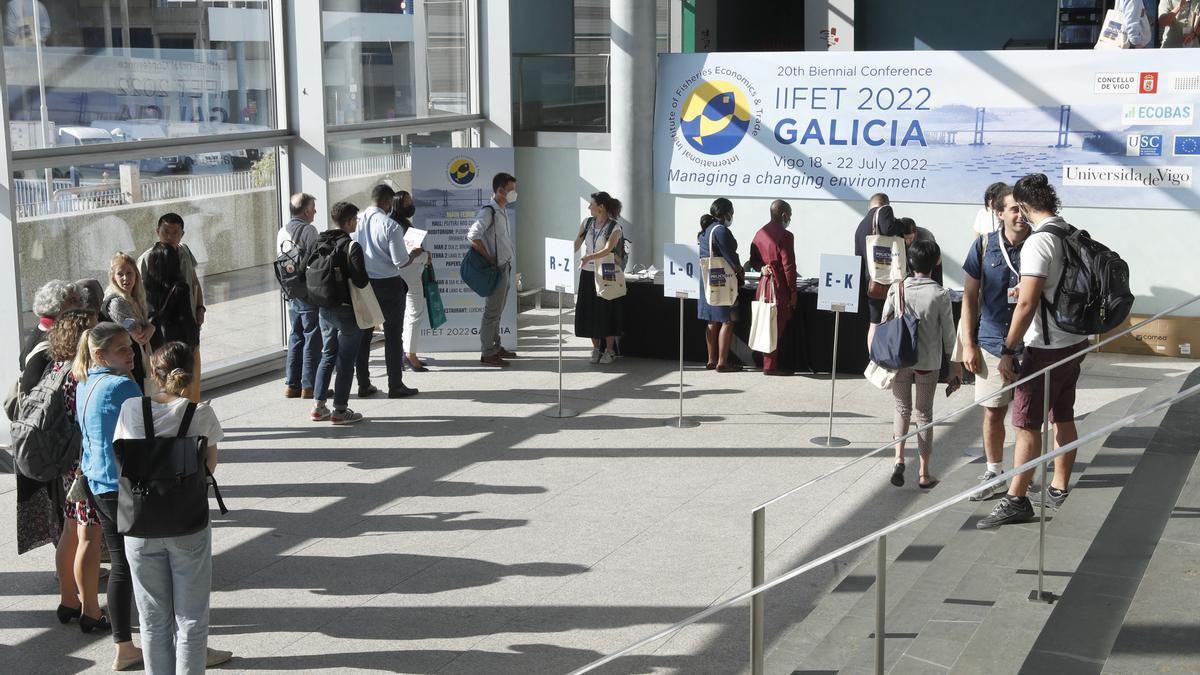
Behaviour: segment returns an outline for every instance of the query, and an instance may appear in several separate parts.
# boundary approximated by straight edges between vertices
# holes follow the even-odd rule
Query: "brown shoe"
[[[310,388],[306,389],[302,389],[300,396],[303,399],[314,399],[314,390]]]
[[[518,355],[501,347],[498,352],[497,355],[505,359],[513,359],[518,358]]]
[[[507,367],[511,364],[499,355],[499,354],[491,356],[485,356],[480,358],[480,363],[491,366],[502,367]]]
[[[302,391],[300,388],[290,387],[286,387],[284,392],[285,398],[293,399],[301,397]]]

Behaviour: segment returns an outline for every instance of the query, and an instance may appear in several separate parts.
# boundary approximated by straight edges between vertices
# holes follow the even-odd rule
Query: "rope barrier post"
[[[563,407],[563,300],[564,286],[556,286],[558,301],[558,375],[557,408],[544,412],[544,416],[552,418],[568,418],[577,416],[579,412]]]
[[[676,292],[679,303],[679,414],[677,419],[668,420],[664,425],[675,428],[693,428],[699,426],[699,421],[684,418],[684,325],[685,303],[687,296],[686,292]]]
[[[845,305],[835,305],[831,307],[835,317],[834,326],[832,359],[830,371],[831,373],[830,406],[828,424],[828,431],[826,436],[812,438],[810,442],[823,447],[844,447],[850,445],[850,440],[833,436],[833,425],[835,402],[838,344],[839,339],[840,317]]]
[[[763,675],[764,671],[765,602],[764,594],[758,594],[752,597],[752,618],[751,669],[752,675]],[[765,583],[765,524],[766,508],[761,508],[752,512],[752,588]]]
[[[1053,603],[1054,599],[1054,594],[1044,590],[1045,548],[1046,505],[1047,497],[1047,474],[1046,463],[1042,463],[1040,467],[1040,489],[1038,555],[1037,588],[1029,594],[1030,601]],[[1051,440],[1053,429],[1049,419],[1050,401],[1050,372],[1043,374],[1043,417],[1041,457],[1050,454]]]
[[[877,559],[875,625],[875,675],[883,675],[884,671],[885,649],[886,579],[887,555],[886,534],[877,538]]]

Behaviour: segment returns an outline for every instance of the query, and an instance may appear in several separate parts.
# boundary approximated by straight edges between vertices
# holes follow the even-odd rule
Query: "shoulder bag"
[[[484,256],[471,246],[465,255],[460,266],[460,274],[462,279],[471,290],[481,297],[490,297],[498,285],[501,272],[498,266],[494,265]],[[498,239],[495,234],[495,209],[490,204],[483,207],[492,212],[492,220],[491,227],[494,241],[493,250],[498,250]]]
[[[706,302],[711,306],[733,306],[737,300],[737,278],[735,270],[723,256],[713,255],[713,236],[717,228],[726,226],[718,223],[710,227],[708,239],[709,256],[701,259],[701,271]]]
[[[904,282],[900,281],[897,290],[897,306],[895,314],[892,318],[879,324],[876,329],[870,349],[871,360],[884,368],[894,371],[913,366],[918,361],[918,334],[919,320],[917,316],[906,311],[904,296]]]

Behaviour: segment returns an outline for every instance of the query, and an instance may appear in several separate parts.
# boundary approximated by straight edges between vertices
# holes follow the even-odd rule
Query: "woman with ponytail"
[[[206,668],[226,662],[232,657],[231,652],[207,648],[212,567],[211,525],[197,532],[182,536],[150,538],[127,536],[125,542],[139,615],[146,669],[149,674],[203,673]],[[194,349],[181,341],[167,343],[151,356],[151,374],[160,390],[151,397],[152,426],[157,437],[178,436],[191,402],[186,397],[195,376]],[[214,411],[207,404],[198,403],[184,433],[188,437],[207,438],[207,468],[211,473],[217,465],[217,444],[223,439],[223,431]],[[126,401],[121,410],[114,436],[115,440],[143,438],[146,429],[141,398]]]
[[[709,213],[701,217],[698,239],[700,259],[716,255],[722,257],[735,269],[739,290],[745,275],[737,252],[737,242],[730,230],[733,220],[734,209],[732,203],[727,198],[718,198],[712,203]],[[735,372],[743,370],[742,366],[729,364],[728,359],[733,336],[734,306],[709,306],[702,292],[698,304],[698,317],[706,323],[707,369],[722,372]]]
[[[107,584],[108,616],[116,649],[113,670],[124,670],[141,662],[141,653],[131,640],[133,588],[124,549],[124,539],[117,531],[118,469],[113,448],[113,439],[121,407],[127,400],[140,398],[141,390],[129,376],[134,362],[133,343],[128,332],[119,324],[104,322],[87,331],[80,337],[72,372],[79,383],[76,395],[77,419],[81,428],[83,445],[80,468],[87,480],[87,486],[99,517],[105,542],[110,554],[111,568]],[[80,541],[81,555],[86,558],[100,542]],[[101,627],[84,616],[80,618],[80,627],[86,633]]]

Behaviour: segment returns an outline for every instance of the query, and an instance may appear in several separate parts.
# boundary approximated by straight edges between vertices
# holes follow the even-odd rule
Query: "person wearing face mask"
[[[737,279],[737,288],[741,287],[745,275],[737,251],[737,242],[730,230],[733,220],[734,211],[732,203],[727,198],[718,198],[711,204],[710,212],[700,218],[701,229],[698,236],[699,256],[702,260],[711,256],[722,256],[734,269]],[[698,303],[698,318],[706,322],[707,369],[722,372],[737,372],[743,370],[743,366],[728,363],[729,351],[732,343],[735,306],[710,306],[701,293]]]
[[[792,209],[786,201],[776,200],[770,204],[770,221],[758,231],[752,241],[747,267],[761,271],[762,277],[759,284],[769,284],[776,302],[777,332],[780,342],[798,300],[796,289],[796,259],[793,234],[788,231],[792,216]],[[778,348],[772,352],[763,354],[763,374],[767,376],[779,376],[792,374],[779,368]]]
[[[427,252],[417,252],[410,256],[409,263],[400,269],[400,273],[407,286],[402,344],[409,367],[415,372],[424,372],[428,370],[423,364],[417,354],[418,334],[421,322],[427,310],[427,306],[423,288],[422,275],[425,269],[432,266],[431,255]],[[411,193],[401,190],[396,193],[393,202],[392,219],[401,225],[402,234],[406,234],[413,225],[412,219],[415,214],[415,203]]]
[[[510,174],[502,172],[493,177],[493,199],[479,210],[475,221],[468,230],[467,239],[476,251],[500,270],[499,281],[491,295],[487,297],[480,327],[481,351],[480,362],[485,365],[503,367],[510,365],[507,359],[517,358],[517,354],[502,347],[499,335],[499,325],[507,299],[515,249],[514,234],[506,208],[517,200],[517,179]]]

